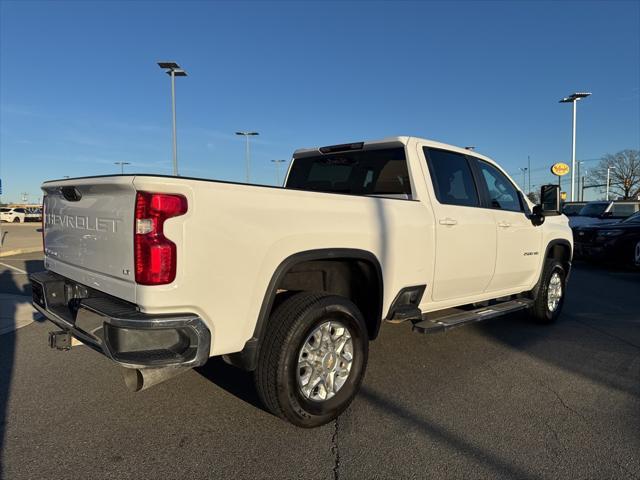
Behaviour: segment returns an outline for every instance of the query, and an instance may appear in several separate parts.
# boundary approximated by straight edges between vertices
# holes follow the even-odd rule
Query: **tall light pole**
[[[124,174],[124,165],[130,165],[130,162],[117,161],[119,162],[114,162],[115,165],[120,165],[121,169],[121,175]]]
[[[187,76],[187,72],[180,68],[178,64],[174,62],[157,62],[160,68],[164,69],[171,78],[171,87],[172,109],[173,144],[173,172],[174,176],[179,176],[177,158],[177,145],[176,122],[175,84],[175,77],[182,77]]]
[[[577,161],[576,164],[576,171],[577,183],[578,191],[577,200],[581,202],[580,193],[581,177],[580,173],[581,169],[581,165],[585,162],[581,161]]]
[[[530,155],[527,156],[528,166],[527,165],[528,173],[528,192],[526,193],[531,193],[531,168]]]
[[[287,161],[283,159],[276,159],[270,161],[275,164],[276,172],[276,184],[277,186],[281,186],[280,177],[280,165],[285,162]]]
[[[559,103],[572,103],[573,105],[572,150],[571,182],[571,201],[575,201],[575,171],[576,133],[576,105],[578,101],[591,95],[591,92],[576,92],[567,97],[560,100]]]
[[[244,136],[246,140],[245,156],[246,168],[246,183],[250,183],[250,150],[249,137],[259,135],[259,132],[249,131],[238,131],[234,133],[240,136]]]
[[[522,171],[523,175],[523,179],[521,188],[523,189],[521,190],[525,190],[526,182],[526,176],[528,169],[527,167],[521,167],[520,170]]]
[[[607,169],[607,173],[606,192],[606,198],[607,202],[609,200],[610,184],[610,170],[617,168],[613,166],[608,166]]]

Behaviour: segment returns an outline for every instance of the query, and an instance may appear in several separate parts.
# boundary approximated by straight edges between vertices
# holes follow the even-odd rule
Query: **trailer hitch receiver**
[[[53,331],[49,332],[49,336],[48,340],[50,348],[61,350],[70,350],[72,346],[72,337],[70,333],[65,331]]]

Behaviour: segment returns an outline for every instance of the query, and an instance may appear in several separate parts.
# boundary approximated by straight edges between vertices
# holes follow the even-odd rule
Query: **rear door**
[[[517,189],[507,176],[495,166],[482,160],[471,158],[479,170],[480,187],[484,192],[485,202],[492,212],[495,220],[497,239],[497,252],[495,272],[487,290],[494,292],[530,285],[537,271],[540,260],[540,253],[542,229],[533,225],[525,212],[525,208],[519,196]]]
[[[44,184],[44,244],[46,268],[83,284],[130,301],[135,301],[135,280],[133,238],[134,212],[136,192],[132,182],[134,178],[121,176],[70,180]]]
[[[450,151],[424,147],[423,151],[427,161],[433,189],[436,233],[435,264],[432,295],[434,301],[442,301],[450,299],[461,299],[483,293],[489,284],[493,275],[496,257],[496,233],[495,222],[492,211],[481,208],[480,196],[469,161],[464,155]]]

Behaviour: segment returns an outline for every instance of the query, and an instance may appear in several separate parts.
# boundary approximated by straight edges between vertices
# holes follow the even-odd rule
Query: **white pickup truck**
[[[543,204],[533,206],[503,170],[489,158],[461,148],[414,137],[397,137],[295,151],[283,188],[144,174],[64,179],[43,183],[45,271],[31,275],[34,306],[62,330],[49,333],[51,347],[69,349],[74,337],[125,367],[125,382],[136,391],[217,356],[238,367],[254,371],[257,391],[269,410],[299,426],[312,427],[327,423],[346,409],[360,387],[367,363],[368,342],[376,338],[382,323],[412,322],[414,332],[431,333],[525,309],[539,322],[554,322],[561,310],[572,257],[572,236],[566,216],[559,214],[559,194],[556,185],[542,187]]]

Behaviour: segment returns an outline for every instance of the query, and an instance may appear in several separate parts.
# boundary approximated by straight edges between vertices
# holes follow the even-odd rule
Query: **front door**
[[[531,285],[538,270],[541,252],[542,229],[533,225],[525,213],[525,206],[519,196],[516,188],[506,175],[493,165],[478,158],[477,163],[482,183],[481,188],[486,188],[489,203],[494,214],[497,236],[497,254],[495,271],[487,291],[502,291]]]

